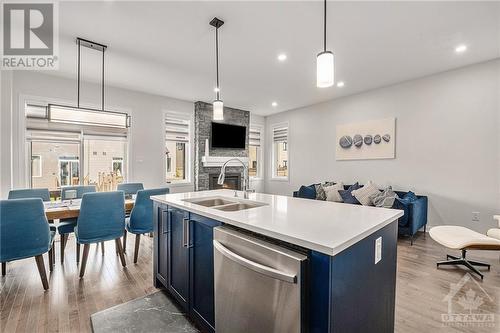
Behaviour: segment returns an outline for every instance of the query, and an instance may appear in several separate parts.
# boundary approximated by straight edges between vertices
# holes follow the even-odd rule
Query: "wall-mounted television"
[[[232,125],[212,122],[211,131],[211,148],[224,148],[241,149],[245,149],[246,137],[246,127],[244,126]]]

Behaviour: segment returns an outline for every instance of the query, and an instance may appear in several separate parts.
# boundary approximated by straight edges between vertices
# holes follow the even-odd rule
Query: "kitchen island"
[[[178,302],[201,329],[209,332],[215,330],[214,245],[214,228],[223,226],[241,231],[299,253],[305,258],[300,280],[301,288],[299,330],[306,332],[392,332],[394,327],[395,290],[396,278],[397,220],[404,212],[396,210],[311,200],[282,196],[254,193],[244,200],[243,193],[230,190],[217,190],[172,194],[152,197],[155,211],[154,216],[155,233],[154,242],[154,283],[157,288],[165,288]]]

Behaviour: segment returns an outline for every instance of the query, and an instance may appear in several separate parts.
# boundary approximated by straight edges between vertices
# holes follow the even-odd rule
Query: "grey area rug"
[[[109,332],[184,332],[188,333],[195,332],[199,332],[191,322],[187,318],[184,312],[161,290],[152,294],[104,310],[91,315],[91,322],[92,328],[94,333]]]

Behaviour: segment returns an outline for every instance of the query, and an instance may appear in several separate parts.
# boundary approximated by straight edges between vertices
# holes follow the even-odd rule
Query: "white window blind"
[[[169,141],[174,141],[189,142],[190,136],[190,121],[187,119],[183,119],[167,112],[165,116],[166,140]]]
[[[273,140],[274,142],[278,142],[287,141],[288,135],[288,127],[284,126],[273,127]]]
[[[260,147],[261,145],[261,129],[257,127],[252,127],[251,125],[249,133],[249,145],[253,146],[257,146]]]

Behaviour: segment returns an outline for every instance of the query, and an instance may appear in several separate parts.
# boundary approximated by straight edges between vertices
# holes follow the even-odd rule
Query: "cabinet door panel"
[[[185,243],[185,227],[188,216],[187,212],[172,208],[169,215],[168,251],[169,285],[169,290],[172,294],[181,304],[187,310],[189,291],[189,273],[188,269],[189,259],[189,250]]]
[[[190,214],[190,241],[191,245],[190,250],[190,309],[191,315],[199,324],[205,328],[205,331],[213,332],[215,323],[214,316],[214,282],[213,259],[213,227],[221,225],[221,223],[195,214]]]
[[[158,261],[157,263],[158,267],[157,276],[164,285],[167,286],[168,280],[168,243],[167,236],[169,231],[168,227],[169,219],[169,210],[165,208],[161,208],[157,210],[159,215],[158,220],[157,235],[154,237],[158,237],[157,254]]]

